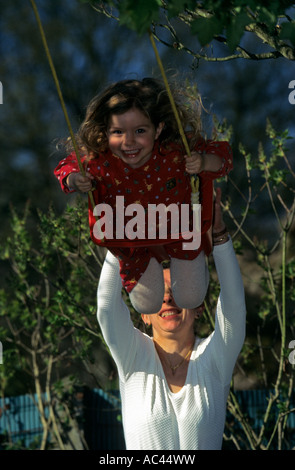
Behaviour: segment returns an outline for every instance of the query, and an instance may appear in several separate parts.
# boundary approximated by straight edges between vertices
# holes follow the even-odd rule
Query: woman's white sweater
[[[134,327],[130,317],[130,313],[121,296],[121,280],[119,274],[119,265],[115,257],[108,251],[101,274],[97,293],[98,307],[97,316],[104,337],[118,368],[122,406],[123,425],[126,444],[126,448],[132,450],[217,450],[221,449],[225,420],[227,399],[234,366],[244,341],[246,311],[242,278],[231,240],[225,244],[214,247],[213,256],[220,284],[220,291],[215,318],[215,330],[207,339],[197,339],[190,360],[185,384],[179,392],[172,393],[167,384],[161,363],[151,338]]]

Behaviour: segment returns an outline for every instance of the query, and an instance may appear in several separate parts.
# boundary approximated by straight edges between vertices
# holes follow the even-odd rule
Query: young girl
[[[188,158],[184,153],[181,138],[167,92],[161,82],[151,78],[140,80],[124,80],[110,86],[101,94],[95,97],[88,106],[85,119],[79,130],[77,139],[85,169],[85,177],[80,173],[75,153],[71,152],[54,170],[65,194],[73,191],[88,192],[92,190],[95,206],[102,203],[109,205],[113,210],[113,220],[108,221],[112,227],[120,224],[116,207],[118,196],[124,197],[124,205],[139,204],[148,212],[150,205],[191,204],[190,174],[198,174],[200,182],[201,224],[201,242],[198,249],[183,249],[183,239],[170,236],[166,239],[143,237],[131,240],[125,233],[121,239],[100,239],[95,229],[96,219],[93,208],[89,202],[89,220],[91,237],[94,243],[106,246],[119,260],[122,283],[129,295],[134,308],[141,313],[156,313],[162,305],[164,293],[163,267],[161,262],[167,258],[170,262],[171,284],[175,301],[180,308],[195,308],[203,302],[208,287],[208,274],[205,257],[211,249],[206,236],[211,226],[212,216],[213,180],[228,174],[232,167],[232,152],[228,143],[207,141],[202,137],[200,107],[197,102],[189,103],[182,98],[186,96],[175,92],[175,100],[183,127],[188,132],[191,154]],[[167,213],[167,225],[172,223]],[[146,226],[150,230],[148,219],[146,215]],[[193,218],[190,211],[191,228]]]

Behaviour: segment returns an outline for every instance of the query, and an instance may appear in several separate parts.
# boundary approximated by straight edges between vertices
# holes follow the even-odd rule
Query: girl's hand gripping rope
[[[186,169],[187,173],[192,174],[196,174],[200,173],[203,169],[204,163],[203,156],[199,153],[195,151],[192,151],[190,156],[185,155],[185,159]]]
[[[87,172],[86,172],[84,176],[82,173],[78,172],[76,173],[72,173],[68,176],[67,181],[67,186],[71,188],[83,193],[88,193],[88,192],[93,190],[93,186],[94,176]]]

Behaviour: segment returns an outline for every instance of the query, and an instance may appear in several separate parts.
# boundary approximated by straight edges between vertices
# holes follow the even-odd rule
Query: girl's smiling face
[[[149,118],[137,108],[133,108],[122,114],[113,114],[110,118],[107,134],[109,147],[111,151],[121,159],[126,164],[135,169],[140,167],[150,159],[153,149],[155,140],[158,138],[165,124],[161,122],[157,128],[157,130]]]

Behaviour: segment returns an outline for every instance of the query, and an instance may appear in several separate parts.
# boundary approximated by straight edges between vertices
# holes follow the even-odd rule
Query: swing
[[[82,163],[79,151],[64,102],[63,97],[56,72],[48,46],[45,34],[35,1],[30,0],[37,22],[44,47],[52,74],[70,134],[73,145],[76,158],[81,174],[85,177],[85,169]],[[183,129],[174,100],[170,88],[163,65],[161,60],[151,31],[149,31],[149,36],[163,79],[177,123],[179,130],[187,156],[191,155],[186,136]],[[95,224],[98,235],[96,239],[95,243],[101,246],[122,246],[122,240],[106,240],[104,235],[101,231],[100,221],[95,216],[95,209],[96,205],[94,199],[92,191],[89,191],[88,195],[89,199],[89,213],[92,213],[96,220]],[[191,201],[192,210],[194,210],[194,205],[199,205],[199,199],[200,179],[198,175],[190,175]],[[212,229],[212,217],[207,222],[205,231],[202,230],[202,242],[204,250],[207,255],[212,251],[212,238],[211,231]],[[166,261],[165,250],[161,245],[163,245],[163,240],[152,240],[151,244],[149,239],[148,245],[155,254],[158,260],[162,262]],[[138,240],[131,240],[128,246],[147,246],[146,241]],[[213,188],[212,191],[212,206],[210,212],[212,215],[213,201]],[[126,239],[123,244],[126,246]]]

